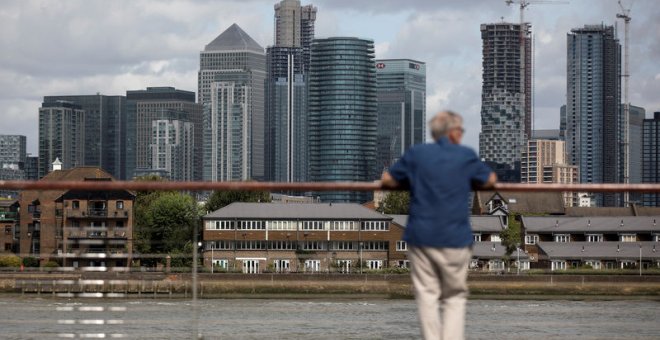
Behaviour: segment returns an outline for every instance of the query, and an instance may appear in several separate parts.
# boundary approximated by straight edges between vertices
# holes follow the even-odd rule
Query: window
[[[654,234],[653,237],[653,241],[656,242],[660,242],[660,234]]]
[[[399,240],[401,241],[397,241],[396,246],[396,251],[407,251],[407,242],[405,241]]]
[[[489,269],[492,271],[501,271],[505,269],[505,265],[503,260],[498,259],[494,259],[489,261]]]
[[[304,267],[305,265],[305,272],[319,272],[320,270],[320,260],[305,260]]]
[[[334,221],[332,224],[332,229],[330,230],[342,230],[340,231],[349,230],[357,230],[356,223],[353,221]]]
[[[239,230],[264,230],[266,226],[266,225],[265,221],[240,221],[239,224]]]
[[[479,234],[473,233],[473,241],[476,242],[481,242],[481,234]]]
[[[587,260],[586,262],[585,260],[585,265],[590,266],[594,269],[600,270],[601,268],[601,261],[597,260]]]
[[[564,261],[556,260],[551,262],[551,269],[552,271],[559,270],[566,270],[566,262]]]
[[[324,226],[322,221],[304,221],[303,224],[303,230],[324,230]]]
[[[321,241],[305,241],[300,243],[300,249],[305,250],[325,250],[325,242]]]
[[[352,261],[350,260],[337,260],[336,264],[337,268],[337,271],[341,273],[350,273],[351,269],[351,265]]]
[[[80,208],[80,206],[79,201],[72,201],[72,209],[76,210]]]
[[[12,232],[12,227],[10,226],[5,226],[5,234],[11,234]]]
[[[236,244],[235,249],[240,250],[261,250],[266,249],[266,242],[264,241],[237,241]]]
[[[361,229],[361,230],[378,231],[385,231],[389,230],[389,223],[385,221],[364,221],[366,222],[362,222]]]
[[[354,242],[348,241],[333,241],[331,244],[332,250],[353,250],[354,248]]]
[[[115,228],[123,228],[124,226],[124,222],[122,221],[117,221],[115,224]]]
[[[398,260],[397,262],[397,266],[400,268],[409,268],[409,260]]]
[[[229,261],[226,259],[214,259],[213,262],[213,266],[216,268],[227,270]]]
[[[207,221],[206,225],[206,229],[209,230],[232,230],[234,229],[234,225],[233,221]]]
[[[382,269],[383,260],[367,260],[366,263],[366,268],[372,270],[377,270]]]
[[[124,209],[124,202],[122,201],[116,201],[116,208],[117,210],[121,210]]]
[[[637,241],[636,234],[621,234],[620,237],[620,241],[623,242],[635,242]]]
[[[563,243],[570,242],[570,235],[566,234],[558,234],[554,235],[554,241],[559,243]]]
[[[375,251],[382,250],[387,250],[388,248],[388,242],[386,241],[370,241],[366,242],[362,242],[362,249],[365,250],[377,250]]]
[[[589,242],[603,242],[603,235],[601,234],[587,234],[586,237],[586,241]]]
[[[229,250],[233,249],[232,245],[232,241],[208,241],[206,244],[206,250],[212,250],[210,249],[217,250]]]
[[[538,243],[539,241],[539,236],[536,234],[525,235],[525,244],[530,245],[534,245]]]
[[[269,221],[267,222],[268,226],[268,230],[296,230],[296,222],[294,221]]]
[[[291,241],[270,241],[269,244],[269,249],[274,250],[295,250],[295,242]]]

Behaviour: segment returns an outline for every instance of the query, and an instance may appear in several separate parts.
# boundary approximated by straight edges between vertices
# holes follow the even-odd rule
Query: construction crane
[[[624,136],[623,151],[625,156],[624,165],[624,184],[629,184],[630,160],[629,131],[629,123],[630,105],[628,96],[629,90],[629,26],[631,19],[630,13],[631,7],[627,9],[624,8],[620,0],[618,2],[621,12],[616,14],[616,18],[624,20],[624,28],[625,32],[624,39],[624,70],[622,75],[624,83],[624,116],[623,114]],[[624,206],[629,203],[629,193],[624,191]]]
[[[568,4],[568,1],[561,1],[539,0],[505,0],[505,3],[509,6],[514,4],[518,4],[520,9],[520,55],[521,59],[520,66],[520,73],[522,81],[520,83],[520,91],[524,99],[526,95],[525,86],[525,43],[524,36],[525,38],[524,21],[524,12],[527,7],[532,4]],[[528,127],[530,135],[526,137],[531,139],[532,127]],[[534,125],[533,124],[533,117],[530,117],[530,124]],[[533,115],[532,108],[530,108],[530,114]],[[532,92],[529,96],[533,96]]]

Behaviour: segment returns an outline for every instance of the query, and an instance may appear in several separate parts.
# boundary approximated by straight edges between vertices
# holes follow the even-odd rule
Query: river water
[[[193,339],[195,319],[199,320],[198,331],[207,339],[419,339],[419,332],[414,301],[369,299],[343,300],[219,299],[200,300],[197,319],[191,300],[161,299],[152,300],[64,299],[0,296],[0,339],[112,338],[137,339]],[[524,301],[470,300],[468,304],[467,327],[467,339],[660,339],[660,302],[648,301]]]

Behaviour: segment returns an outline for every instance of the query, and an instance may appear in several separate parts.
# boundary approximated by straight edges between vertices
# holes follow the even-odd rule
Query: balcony
[[[0,212],[0,221],[13,221],[18,219],[18,213],[14,212]]]
[[[86,210],[70,209],[66,209],[66,214],[67,218],[92,219],[105,218],[109,218],[128,219],[130,214],[130,210],[122,210],[110,211],[110,212],[106,209],[100,209],[90,208]]]
[[[108,216],[108,212],[107,209],[91,208],[90,207],[87,211],[87,215],[90,217],[106,217]]]

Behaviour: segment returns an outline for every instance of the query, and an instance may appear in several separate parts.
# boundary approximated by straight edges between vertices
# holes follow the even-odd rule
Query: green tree
[[[198,220],[197,208],[195,200],[190,196],[185,194],[173,192],[167,192],[154,199],[145,214],[145,219],[148,223],[146,231],[149,237],[149,249],[155,253],[170,253],[176,251],[184,251],[186,243],[192,243],[194,225]]]
[[[505,247],[506,251],[504,260],[507,262],[508,267],[510,267],[511,260],[511,256],[521,244],[521,224],[514,214],[510,214],[508,217],[508,225],[505,229],[500,232],[500,237],[502,241],[502,245]]]
[[[137,191],[134,206],[134,246],[137,251],[144,254],[152,252],[151,245],[151,227],[153,226],[152,215],[150,211],[153,202],[166,193],[174,193],[174,191]],[[136,181],[165,181],[165,179],[161,177],[153,175],[135,178]]]
[[[410,201],[410,195],[408,191],[390,191],[380,203],[379,206],[378,211],[387,214],[400,214],[404,215],[408,214]]]
[[[206,211],[211,212],[217,210],[235,202],[271,202],[270,192],[265,191],[214,191],[209,198],[205,206]]]

